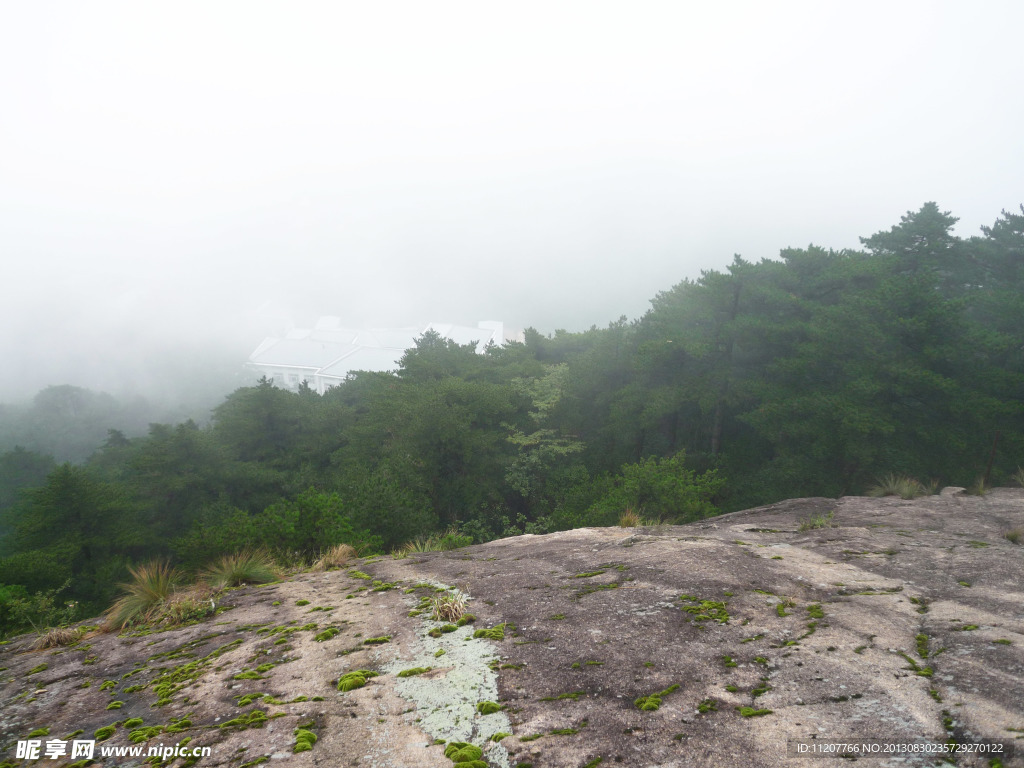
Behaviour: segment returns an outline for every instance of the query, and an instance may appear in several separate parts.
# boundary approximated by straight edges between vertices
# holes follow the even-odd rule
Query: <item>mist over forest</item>
[[[756,263],[786,247],[858,248],[858,236],[887,227],[900,213],[933,199],[960,217],[955,234],[972,237],[1003,207],[1017,205],[1024,165],[1022,101],[1006,94],[1021,69],[1015,32],[1024,25],[1024,5],[1004,0],[968,5],[950,0],[850,4],[729,2],[702,6],[654,1],[630,7],[582,2],[516,4],[515,11],[457,2],[443,9],[406,2],[393,10],[373,4],[307,2],[298,7],[233,2],[142,5],[104,0],[88,4],[44,0],[7,7],[0,35],[0,259],[0,403],[25,403],[48,385],[70,385],[175,407],[193,387],[224,393],[217,366],[241,360],[283,321],[307,328],[320,315],[335,315],[352,328],[501,319],[508,327],[576,331],[643,314],[654,294],[705,269],[725,269],[735,252]]]
[[[979,234],[965,239],[954,234],[955,216],[928,202],[889,228],[862,239],[861,249],[785,249],[779,259],[743,260],[659,292],[644,315],[577,332],[525,332],[525,341],[490,347],[482,354],[432,332],[421,336],[392,373],[358,371],[322,395],[304,384],[291,392],[265,378],[223,394],[204,418],[147,423],[160,410],[141,399],[121,399],[68,385],[46,388],[25,408],[0,410],[0,609],[0,627],[23,628],[33,593],[38,607],[59,593],[86,614],[107,606],[130,565],[162,557],[192,572],[225,553],[262,547],[291,562],[309,562],[330,545],[348,543],[365,552],[390,552],[437,536],[456,546],[511,535],[615,524],[624,513],[646,521],[682,523],[792,497],[863,494],[898,475],[920,494],[959,484],[980,493],[992,485],[1021,481],[1024,433],[1024,214],[1005,211]]]
[[[307,564],[334,543],[380,553],[638,520],[685,522],[793,496],[862,494],[895,477],[912,493],[1014,482],[1024,461],[1024,214],[1022,203],[1024,102],[1007,85],[1021,80],[1021,2],[721,2],[446,4],[183,2],[169,4],[42,0],[6,6],[0,34],[0,634],[66,623],[107,608],[134,567],[160,562],[194,575],[226,553],[263,549],[283,564]],[[357,371],[328,392],[261,379],[244,363],[264,340],[329,316],[353,330],[498,321],[524,338],[484,352],[428,332],[388,371]]]

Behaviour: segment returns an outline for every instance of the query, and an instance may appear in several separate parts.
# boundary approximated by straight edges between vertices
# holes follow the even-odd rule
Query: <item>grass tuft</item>
[[[455,622],[462,618],[467,608],[467,596],[463,593],[457,591],[435,594],[431,597],[430,606],[433,619],[437,621]]]
[[[39,635],[32,647],[36,650],[41,650],[71,645],[79,641],[85,633],[85,629],[81,627],[72,628],[70,627],[54,627],[46,630]]]
[[[461,534],[454,525],[442,534],[437,534],[425,537],[418,537],[404,544],[399,550],[407,555],[413,553],[420,553],[442,551],[448,551],[468,546],[473,543],[472,537]]]
[[[833,521],[834,515],[834,510],[824,514],[823,513],[803,521],[799,525],[798,530],[801,532],[818,529],[836,527]]]
[[[642,521],[640,515],[631,508],[627,508],[620,516],[618,523],[619,527],[636,527],[641,525]]]
[[[119,630],[136,623],[149,621],[162,603],[168,599],[173,591],[178,574],[165,560],[155,560],[148,563],[128,568],[133,580],[129,583],[120,585],[128,593],[120,598],[107,610],[104,628],[108,631]]]
[[[1024,545],[1024,528],[1016,528],[1005,531],[1003,534],[1003,538],[1004,538],[1011,543],[1017,545]]]
[[[929,490],[916,479],[891,473],[878,479],[878,484],[869,489],[867,494],[874,497],[897,496],[903,499],[913,499],[927,494]]]
[[[205,580],[214,587],[220,589],[248,584],[257,584],[275,581],[280,577],[272,557],[266,550],[256,549],[247,549],[233,554],[224,556],[219,560],[205,569]]]
[[[978,477],[974,484],[973,484],[966,489],[966,493],[969,495],[978,496],[985,496],[990,489],[986,484],[984,477]]]
[[[176,590],[158,606],[152,618],[152,623],[160,623],[177,626],[194,623],[208,617],[216,611],[212,588],[208,584],[198,583],[184,589]]]
[[[321,554],[321,555],[315,562],[313,566],[314,570],[325,571],[334,568],[341,568],[346,566],[350,560],[356,557],[356,551],[351,545],[342,543],[335,545]]]
[[[660,519],[645,518],[631,508],[627,508],[620,517],[618,523],[619,527],[654,527],[663,524]]]

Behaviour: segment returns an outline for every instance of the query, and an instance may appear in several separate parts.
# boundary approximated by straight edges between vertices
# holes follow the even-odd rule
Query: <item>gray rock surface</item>
[[[0,649],[0,763],[29,764],[15,759],[14,743],[38,728],[50,728],[43,741],[119,723],[105,746],[131,746],[129,717],[176,732],[157,733],[140,745],[209,745],[213,752],[195,765],[453,766],[436,740],[472,742],[492,766],[644,766],[774,766],[794,764],[786,743],[869,739],[919,744],[998,742],[1019,747],[1019,755],[958,754],[957,766],[1024,766],[1024,549],[1003,535],[1024,526],[1024,490],[1000,489],[979,498],[950,490],[918,500],[848,498],[792,500],[684,526],[584,529],[542,536],[520,536],[460,550],[357,562],[348,570],[298,574],[281,584],[229,591],[220,602],[227,611],[199,625],[132,637],[94,634],[69,650],[31,651],[19,640]],[[468,594],[475,622],[434,638],[426,633],[443,624],[412,613],[441,584]],[[903,754],[861,759],[869,765],[939,765],[939,757]],[[356,691],[338,692],[338,679],[361,668],[381,673]],[[311,751],[292,752],[300,725],[318,736]],[[475,630],[505,624],[504,640],[473,638]],[[102,765],[143,765],[142,757],[96,759]],[[640,710],[636,700],[661,692],[660,708]],[[489,700],[503,706],[499,713],[480,714],[476,705]],[[849,760],[818,757],[808,765],[849,765]],[[424,674],[399,678],[401,670],[429,667]],[[328,640],[314,639],[329,626],[340,630]],[[71,761],[41,759],[39,765],[68,765]],[[243,704],[247,693],[268,694]],[[379,583],[352,574],[356,567]]]

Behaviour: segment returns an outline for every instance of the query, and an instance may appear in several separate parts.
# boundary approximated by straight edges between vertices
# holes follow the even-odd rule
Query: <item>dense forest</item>
[[[1024,216],[1005,212],[978,236],[962,239],[951,232],[957,219],[930,202],[889,230],[862,239],[862,250],[786,249],[779,260],[734,263],[658,294],[644,317],[578,333],[527,331],[525,343],[490,348],[484,355],[433,334],[422,337],[392,373],[359,372],[322,396],[305,387],[289,392],[265,380],[231,393],[213,412],[209,423],[152,424],[142,437],[111,429],[103,445],[83,462],[58,464],[52,457],[19,447],[0,456],[0,632],[30,620],[28,607],[88,615],[108,605],[130,565],[160,556],[193,570],[218,555],[247,547],[265,547],[294,562],[341,541],[382,553],[433,535],[464,542],[616,522],[627,509],[645,519],[682,522],[787,498],[862,493],[887,473],[911,476],[933,486],[1005,483],[1024,461]]]

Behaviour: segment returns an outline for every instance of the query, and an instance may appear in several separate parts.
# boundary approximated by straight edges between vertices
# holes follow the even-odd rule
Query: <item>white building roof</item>
[[[304,380],[320,393],[344,380],[349,373],[355,371],[397,371],[401,357],[424,334],[431,330],[462,345],[476,342],[476,351],[481,354],[489,344],[501,345],[508,341],[521,341],[522,333],[506,336],[503,323],[496,321],[481,322],[475,327],[441,323],[431,323],[424,327],[356,329],[342,327],[337,317],[323,317],[310,329],[292,329],[283,336],[266,338],[249,357],[248,365],[284,387],[295,388]]]

